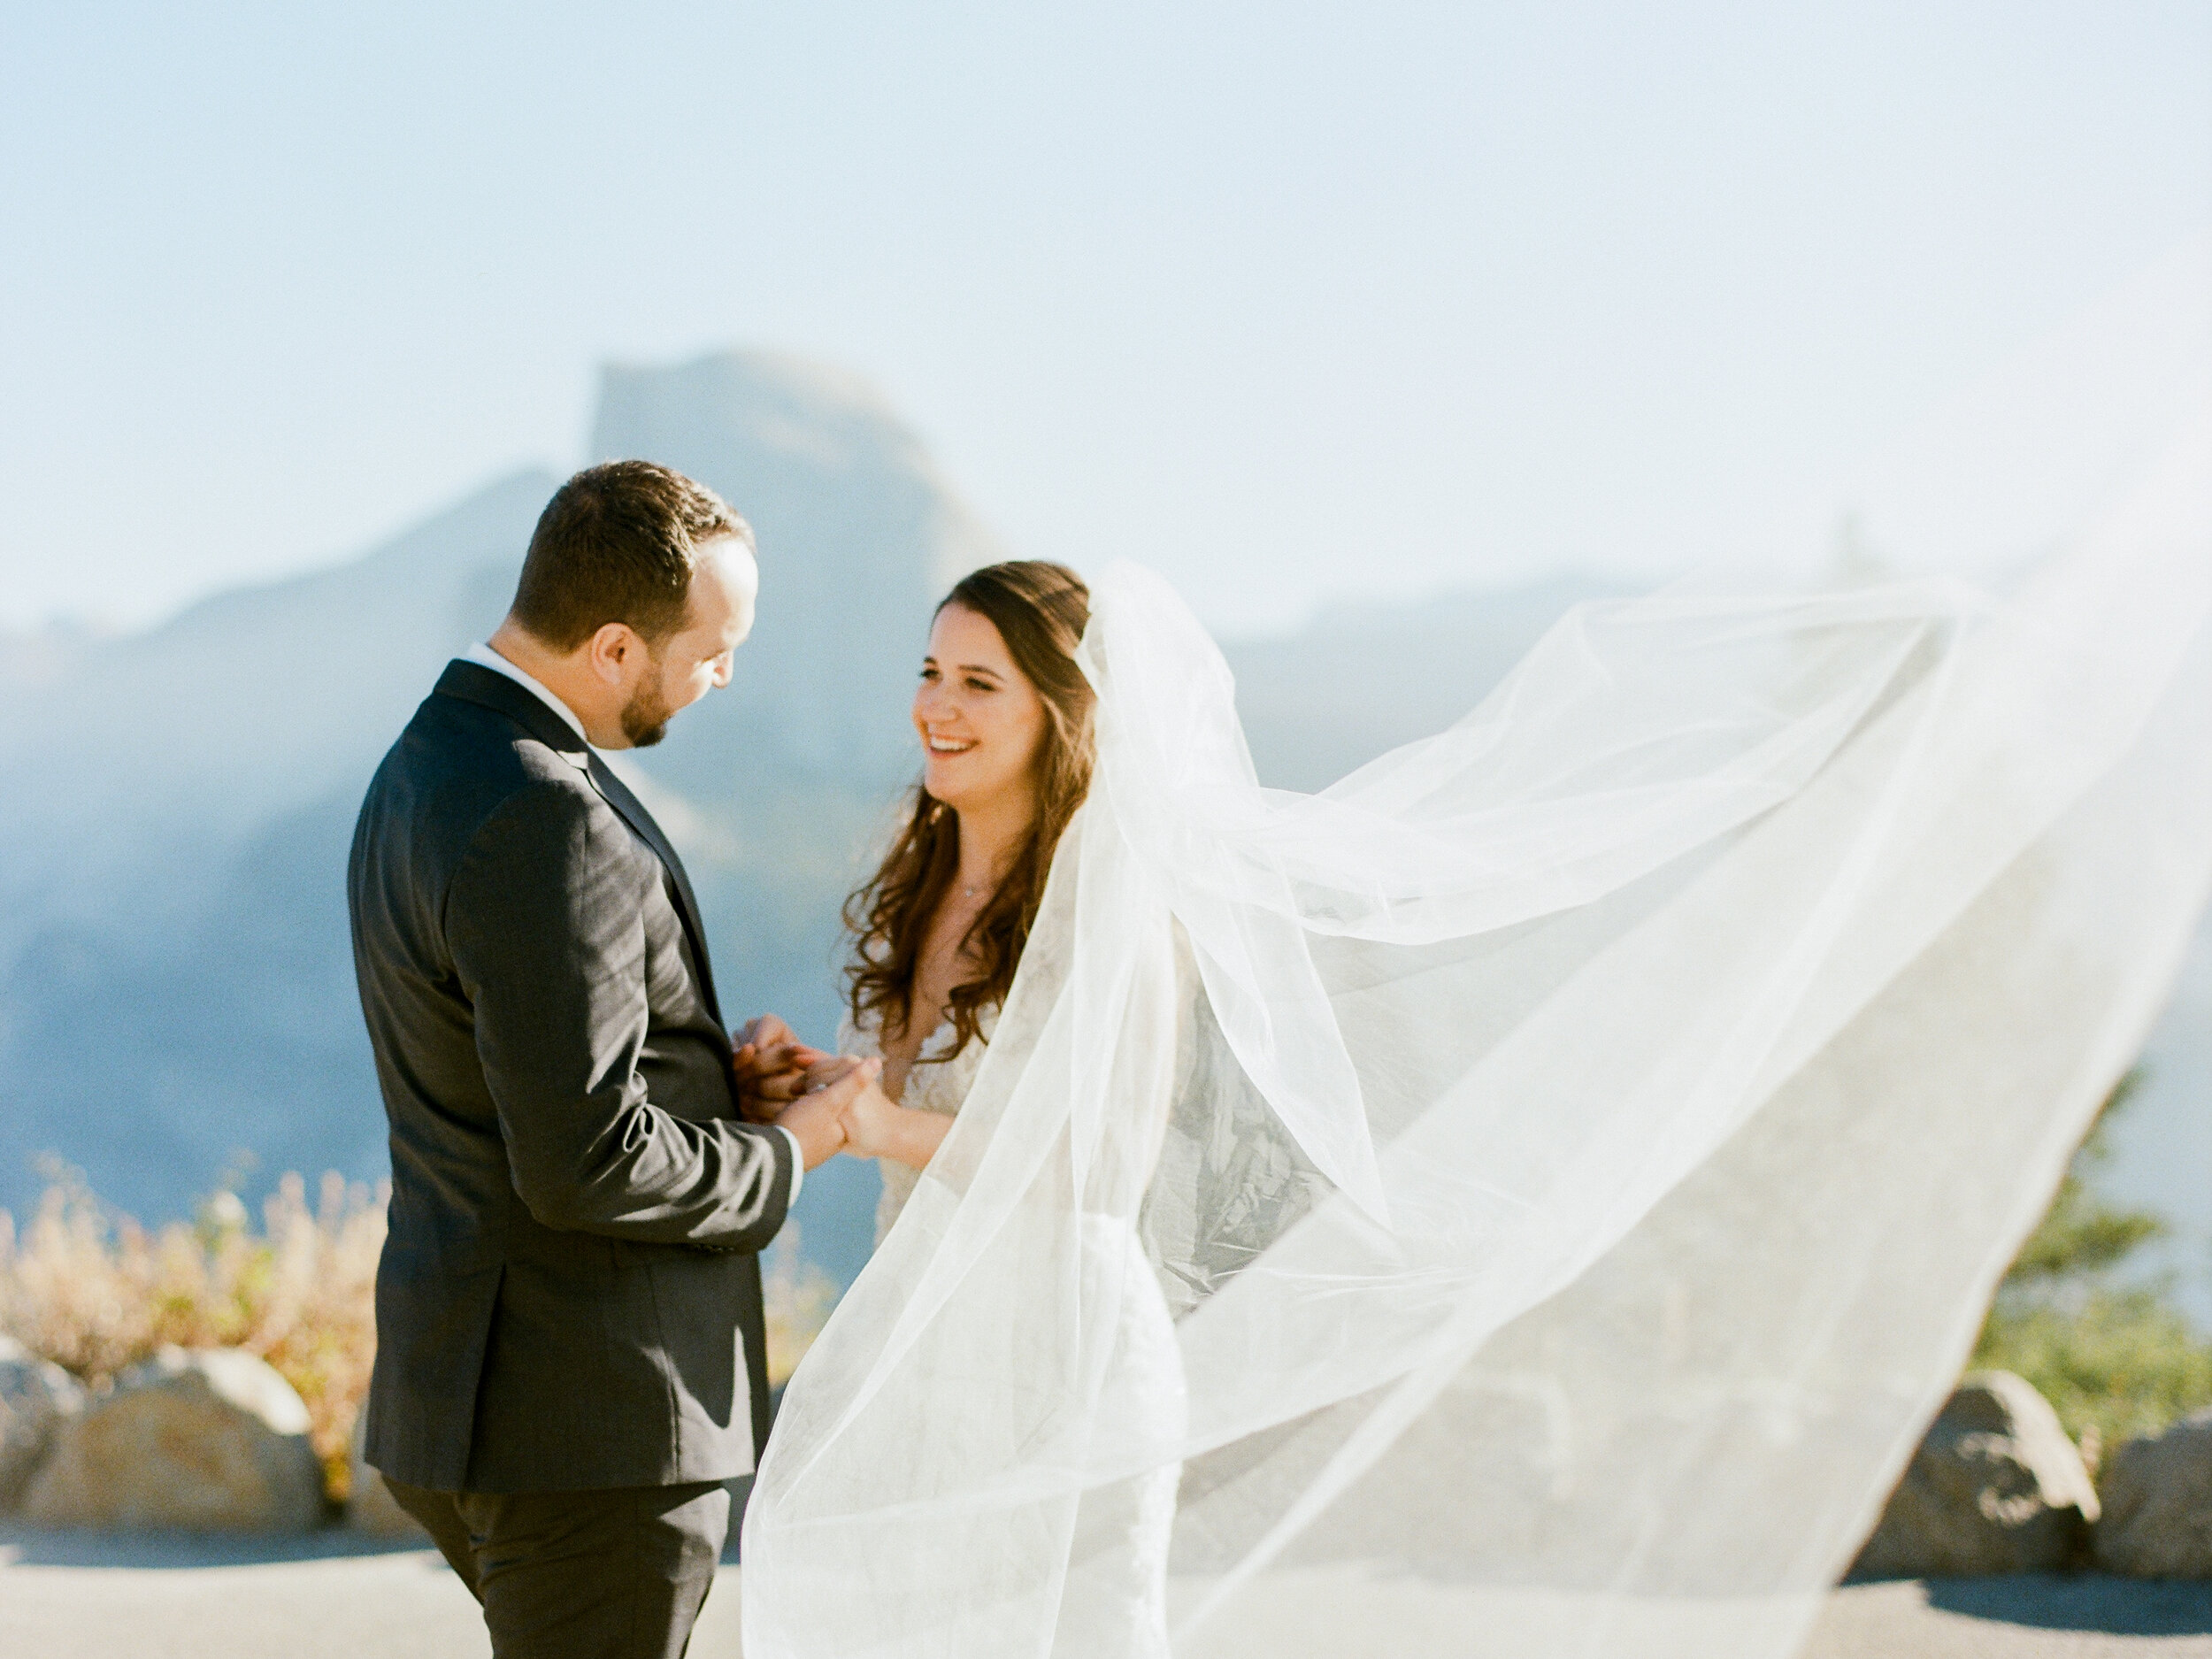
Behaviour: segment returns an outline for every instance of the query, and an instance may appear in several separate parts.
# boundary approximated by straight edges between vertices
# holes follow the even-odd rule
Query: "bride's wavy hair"
[[[1089,617],[1089,591],[1073,570],[1047,561],[1015,561],[987,566],[960,580],[936,609],[956,603],[987,618],[996,628],[1019,672],[1039,693],[1048,717],[1035,764],[1037,808],[1027,838],[963,942],[979,971],[951,991],[947,1008],[955,1027],[946,1059],[978,1037],[981,1015],[1005,1000],[1040,904],[1056,841],[1087,793],[1094,761],[1092,719],[1095,695],[1072,656]],[[931,919],[956,879],[959,857],[957,814],[918,783],[901,826],[875,874],[848,898],[842,914],[856,942],[848,974],[849,1004],[856,1022],[873,1015],[879,1030],[902,1030],[910,1015],[919,957]]]

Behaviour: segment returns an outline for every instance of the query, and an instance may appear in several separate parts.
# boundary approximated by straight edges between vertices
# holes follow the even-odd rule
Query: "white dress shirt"
[[[590,740],[576,713],[544,684],[481,641],[468,648],[462,659],[498,672],[528,689],[557,713],[589,746]],[[794,1171],[787,1204],[796,1202],[805,1171],[803,1149],[795,1133],[781,1125],[773,1125],[785,1134],[790,1145]]]
[[[589,739],[579,718],[562,700],[541,681],[491,649],[488,643],[479,642],[471,646],[464,654],[464,659],[502,674],[529,690],[542,701],[588,744]]]

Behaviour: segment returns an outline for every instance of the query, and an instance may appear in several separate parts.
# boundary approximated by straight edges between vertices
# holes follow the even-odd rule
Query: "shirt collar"
[[[541,682],[493,649],[486,643],[472,644],[463,655],[463,659],[503,675],[534,693],[554,711],[588,745],[590,741],[580,721],[568,705]]]

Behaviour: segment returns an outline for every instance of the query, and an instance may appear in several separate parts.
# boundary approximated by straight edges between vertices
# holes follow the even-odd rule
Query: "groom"
[[[628,460],[588,469],[559,488],[535,526],[511,613],[488,642],[449,664],[379,769],[359,814],[348,887],[358,982],[390,1126],[393,1191],[375,1296],[379,1345],[366,1412],[365,1455],[480,1599],[496,1655],[679,1656],[706,1593],[729,1525],[726,1479],[751,1471],[768,1425],[760,1251],[780,1229],[803,1175],[841,1144],[839,1112],[867,1081],[862,1072],[802,1095],[803,1070],[819,1059],[772,1016],[755,1021],[732,1052],[688,878],[658,825],[595,752],[657,743],[675,713],[730,679],[732,654],[751,628],[757,578],[750,529],[710,490],[660,466]]]

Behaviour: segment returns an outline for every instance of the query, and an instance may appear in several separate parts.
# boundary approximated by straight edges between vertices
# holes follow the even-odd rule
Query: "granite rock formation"
[[[50,1455],[33,1478],[22,1506],[26,1518],[43,1526],[251,1532],[294,1531],[319,1524],[325,1502],[322,1467],[309,1440],[308,1411],[295,1390],[265,1362],[241,1350],[169,1348],[118,1379],[115,1388],[65,1424]]]
[[[2095,1531],[2096,1561],[2104,1570],[2137,1578],[2212,1579],[2212,1409],[2176,1422],[2162,1432],[2126,1440],[2108,1459],[2101,1482],[2104,1509]]]
[[[2025,1380],[2008,1371],[1985,1371],[1966,1376],[1932,1425],[1853,1569],[1855,1576],[1875,1578],[1977,1576],[2055,1570],[2077,1563],[2087,1548],[2089,1525],[2099,1517],[2099,1499],[2084,1463],[2048,1402]]]
[[[83,1408],[83,1389],[61,1367],[37,1358],[12,1339],[0,1335],[0,1513],[13,1508],[36,1470],[49,1455],[63,1426]]]

